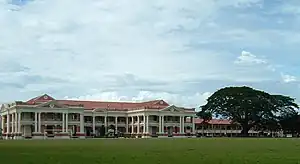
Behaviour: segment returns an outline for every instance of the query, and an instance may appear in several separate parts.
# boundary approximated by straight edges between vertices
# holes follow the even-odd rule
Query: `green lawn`
[[[129,163],[134,164],[136,163],[143,164],[212,164],[211,163],[226,164],[232,163],[237,164],[247,163],[282,164],[295,164],[300,163],[300,139],[230,139],[222,138],[202,139],[197,139],[106,139],[84,140],[46,140],[0,141],[0,157],[1,163],[12,164],[101,164],[116,164]]]

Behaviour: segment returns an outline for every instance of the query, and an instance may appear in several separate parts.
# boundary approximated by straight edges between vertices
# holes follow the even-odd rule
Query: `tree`
[[[281,127],[284,132],[284,133],[295,134],[300,133],[300,115],[296,112],[290,112],[292,113],[287,113],[280,116],[279,119],[279,123]]]
[[[197,115],[205,120],[209,120],[213,114],[218,117],[219,116],[232,120],[232,121],[241,125],[242,129],[241,136],[248,136],[248,132],[251,128],[255,126],[270,125],[274,120],[278,120],[278,115],[285,113],[290,112],[298,108],[298,104],[294,103],[294,99],[287,96],[279,95],[272,95],[263,91],[256,90],[249,87],[244,86],[242,87],[227,87],[220,89],[217,91],[207,99],[207,103],[201,107],[201,111]]]

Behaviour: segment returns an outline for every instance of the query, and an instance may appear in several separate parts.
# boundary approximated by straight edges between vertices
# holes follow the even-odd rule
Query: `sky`
[[[38,95],[47,94],[57,99],[76,99],[110,101],[143,101],[157,99],[163,99],[171,104],[188,107],[197,107],[206,103],[206,99],[218,89],[228,86],[240,86],[245,85],[274,94],[285,94],[300,100],[299,70],[300,18],[300,0],[171,0],[37,0],[0,0],[0,102],[7,102],[19,100],[25,101]]]

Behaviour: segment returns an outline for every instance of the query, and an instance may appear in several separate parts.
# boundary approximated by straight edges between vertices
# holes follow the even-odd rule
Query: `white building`
[[[16,101],[10,104],[3,104],[0,111],[1,119],[1,127],[3,136],[8,139],[37,138],[62,138],[79,137],[79,138],[104,136],[108,131],[119,132],[126,136],[137,137],[181,137],[189,135],[195,135],[195,109],[182,108],[171,105],[162,100],[157,100],[137,103],[131,102],[112,102],[65,100],[57,100],[45,94],[34,98],[26,102],[20,101]]]

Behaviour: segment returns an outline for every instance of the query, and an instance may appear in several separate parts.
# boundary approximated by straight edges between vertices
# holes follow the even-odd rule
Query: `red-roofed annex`
[[[58,138],[63,138],[78,137],[83,138],[88,137],[97,137],[116,132],[139,137],[144,137],[157,136],[161,137],[166,136],[183,136],[195,134],[195,109],[179,107],[169,104],[163,100],[157,100],[141,102],[117,102],[95,101],[67,100],[58,100],[46,94],[32,98],[27,101],[18,101],[8,104],[2,104],[0,112],[2,120],[2,133],[8,138],[12,137],[17,139],[22,138],[47,138],[51,137]]]

